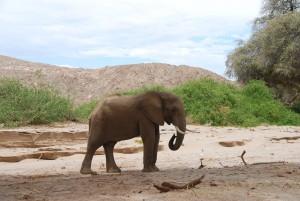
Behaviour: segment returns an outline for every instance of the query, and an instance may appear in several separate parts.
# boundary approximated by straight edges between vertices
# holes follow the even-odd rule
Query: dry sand
[[[167,126],[161,127],[161,149],[158,155],[157,165],[161,171],[153,173],[142,173],[142,144],[139,138],[117,143],[115,156],[116,162],[123,172],[119,174],[106,174],[105,169],[105,159],[101,148],[94,157],[92,168],[100,174],[96,175],[81,175],[79,171],[86,145],[86,135],[87,125],[70,124],[62,126],[9,129],[0,129],[0,190],[0,200],[300,200],[300,127],[289,127],[263,126],[252,128],[245,128],[197,126],[188,126],[196,133],[189,133],[185,138],[183,146],[177,151],[172,151],[167,148],[168,141],[174,132],[173,127]],[[201,183],[193,188],[160,193],[153,185],[159,185],[163,182],[170,182],[182,185],[202,176],[205,175]],[[248,166],[243,163],[240,156],[244,149],[246,153],[244,158]],[[201,159],[205,167],[199,169]]]

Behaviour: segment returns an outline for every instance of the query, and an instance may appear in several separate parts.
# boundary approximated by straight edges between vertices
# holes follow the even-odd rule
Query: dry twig
[[[161,191],[159,192],[167,192],[171,190],[169,187],[162,186],[156,185],[152,185],[157,189]]]
[[[44,153],[41,153],[38,159],[38,162],[40,160],[43,154]]]
[[[162,186],[156,185],[154,185],[155,188],[159,190],[161,191],[159,192],[167,192],[172,190],[181,189],[189,189],[194,187],[200,183],[201,183],[201,181],[204,177],[206,175],[202,175],[201,177],[186,184],[182,186],[177,185],[169,183],[170,182],[164,182],[160,185]]]
[[[202,161],[205,159],[200,159],[201,164],[200,165],[198,169],[201,169],[205,167],[205,165],[203,165]]]
[[[257,165],[270,164],[285,163],[284,161],[270,162],[261,162],[255,163],[247,164],[244,159],[244,154],[245,156],[246,151],[244,150],[240,157],[241,157],[241,158],[243,162],[246,166],[251,165]]]
[[[244,157],[245,154],[247,152],[244,150],[240,157],[241,157],[241,158],[243,162],[246,166],[249,165],[245,162]]]
[[[228,168],[228,166],[224,166],[221,162],[218,163],[224,168]]]
[[[272,164],[283,164],[287,162],[283,161],[276,161],[274,162],[260,162],[250,164],[252,165],[259,165]]]

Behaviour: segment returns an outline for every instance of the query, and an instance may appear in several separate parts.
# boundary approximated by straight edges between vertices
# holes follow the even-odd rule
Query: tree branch
[[[162,186],[156,185],[152,185],[157,189],[161,191],[159,192],[167,192],[172,190],[185,189],[189,189],[194,187],[200,183],[201,183],[201,182],[205,175],[202,175],[201,177],[186,184],[182,186],[181,186],[167,182],[164,182],[160,185]]]
[[[240,157],[241,157],[241,158],[243,162],[246,166],[248,165],[245,161],[243,157],[245,155],[246,151],[244,150]]]

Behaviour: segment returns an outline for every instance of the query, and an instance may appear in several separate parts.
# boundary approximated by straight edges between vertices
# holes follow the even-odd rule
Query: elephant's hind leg
[[[82,174],[90,174],[94,173],[91,168],[91,165],[93,157],[97,149],[103,145],[100,143],[91,143],[91,141],[89,138],[87,146],[87,151],[84,160],[83,160],[80,172]]]
[[[116,173],[121,172],[121,170],[116,164],[114,158],[113,151],[114,147],[117,142],[115,141],[111,141],[106,143],[103,145],[105,151],[106,161],[106,169],[108,173]]]

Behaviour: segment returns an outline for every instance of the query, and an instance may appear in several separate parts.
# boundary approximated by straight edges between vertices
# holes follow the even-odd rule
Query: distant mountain
[[[191,67],[183,65],[178,66],[159,63],[148,63],[107,67],[96,69],[70,68],[26,61],[0,55],[0,77],[6,77],[19,79],[23,83],[29,86],[40,83],[52,86],[60,91],[61,94],[67,97],[71,97],[77,104],[80,103],[86,102],[92,99],[99,99],[107,95],[117,91],[138,89],[146,86],[159,85],[163,85],[169,87],[174,87],[186,81],[201,78],[210,78],[219,81],[231,82],[226,79],[212,72],[201,68]]]

